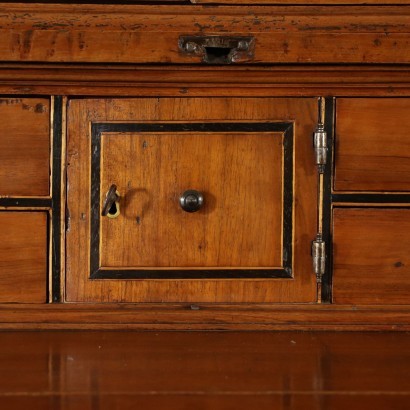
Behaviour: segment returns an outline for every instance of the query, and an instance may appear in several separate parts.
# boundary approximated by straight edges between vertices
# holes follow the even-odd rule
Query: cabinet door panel
[[[310,256],[310,243],[316,232],[316,201],[317,183],[311,139],[316,120],[317,99],[168,98],[148,99],[80,100],[70,101],[68,132],[68,207],[70,222],[67,237],[67,297],[68,301],[177,302],[213,301],[224,302],[313,302],[316,298],[316,286]],[[204,192],[204,205],[198,212],[186,213],[179,205],[180,194],[189,188]],[[115,184],[119,197],[115,206],[120,212],[116,218],[101,216],[107,191]]]
[[[409,304],[410,284],[410,260],[409,256],[410,238],[410,209],[387,209],[339,208],[334,210],[333,234],[334,242],[334,257],[333,298],[335,303],[356,304]]]

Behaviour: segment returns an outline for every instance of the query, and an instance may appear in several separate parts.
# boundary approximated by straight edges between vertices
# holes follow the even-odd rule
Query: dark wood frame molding
[[[292,278],[293,230],[293,180],[294,154],[293,150],[294,130],[293,122],[232,122],[216,123],[212,122],[198,123],[154,123],[91,123],[91,210],[90,259],[90,279],[169,279],[252,278]],[[100,174],[101,152],[101,140],[104,133],[169,132],[186,132],[188,131],[198,133],[215,131],[220,132],[264,132],[281,133],[283,137],[282,151],[284,172],[283,181],[283,200],[282,207],[283,229],[283,258],[281,268],[269,269],[185,269],[181,270],[129,269],[109,269],[100,267],[100,197],[101,191]]]

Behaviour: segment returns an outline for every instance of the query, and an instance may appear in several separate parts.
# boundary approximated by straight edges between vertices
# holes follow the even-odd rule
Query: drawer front
[[[410,191],[410,98],[362,98],[354,99],[342,98],[337,100],[336,109],[337,116],[336,121],[335,176],[334,187],[335,191]]]
[[[148,99],[131,100],[72,100],[69,107],[68,142],[69,167],[68,172],[68,210],[70,221],[67,236],[67,300],[73,301],[206,302],[257,302],[316,301],[316,286],[310,255],[310,242],[316,235],[317,181],[311,143],[317,109],[317,99],[176,98]],[[194,212],[184,210],[180,200],[192,189],[203,196],[203,206]]]
[[[0,114],[1,118],[0,125],[0,196],[49,196],[49,181],[50,167],[49,163],[50,149],[50,104],[48,99],[40,98],[0,98]]]
[[[41,10],[28,4],[20,5],[6,5],[0,12],[0,48],[2,61],[110,63],[176,63],[199,64],[205,61],[215,63],[350,63],[410,63],[410,56],[408,52],[410,26],[409,9],[401,7],[386,7],[377,10],[367,7],[315,7],[308,10],[304,7],[245,6],[241,7],[156,6],[154,12],[152,6],[100,5],[62,5],[42,6]],[[250,37],[249,46],[244,48],[244,43],[234,45],[226,37]],[[204,44],[201,39],[185,42],[182,38],[187,36],[200,37],[213,37],[210,42]],[[215,36],[223,37],[221,42]]]
[[[46,303],[47,274],[47,212],[0,212],[0,251],[0,303],[10,302],[31,303]]]
[[[410,284],[410,259],[409,255],[410,241],[410,209],[378,208],[336,208],[334,211],[333,230],[334,246],[333,299],[335,303],[348,304],[409,304]]]

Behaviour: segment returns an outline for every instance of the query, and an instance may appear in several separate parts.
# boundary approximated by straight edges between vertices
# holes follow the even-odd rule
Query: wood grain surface
[[[410,209],[379,209],[339,208],[333,210],[333,246],[334,252],[333,259],[334,263],[333,280],[333,299],[335,303],[354,304],[410,304],[410,263],[408,250],[410,245]]]
[[[198,64],[203,62],[201,56],[188,56],[179,51],[178,44],[180,35],[250,35],[255,37],[255,55],[251,63],[410,63],[409,46],[410,18],[410,8],[406,6],[369,7],[365,6],[319,6],[306,8],[302,6],[274,6],[210,7],[159,5],[155,7],[139,5],[89,5],[67,4],[49,5],[11,4],[3,3],[0,7],[0,49],[2,61],[89,63],[177,63]]]
[[[70,101],[68,113],[68,209],[70,217],[70,226],[67,233],[67,300],[71,302],[77,301],[114,302],[136,301],[141,302],[275,302],[314,302],[316,298],[316,285],[310,255],[310,242],[316,233],[316,202],[317,182],[311,138],[317,119],[317,99],[229,99],[225,98],[205,99],[145,99],[116,99],[76,100]],[[89,280],[89,274],[90,196],[90,122],[137,121],[205,121],[209,122],[228,121],[291,121],[295,123],[294,215],[294,279],[246,280],[143,280]]]
[[[405,333],[371,333],[245,332],[241,333],[195,332],[3,332],[0,336],[0,361],[2,365],[0,376],[0,407],[7,409],[53,410],[58,409],[170,409],[237,410],[257,408],[287,410],[360,408],[366,410],[407,409],[410,393],[410,382],[407,376],[410,363],[409,335]]]
[[[410,126],[410,98],[359,98],[355,99],[339,98],[336,105],[336,136],[334,189],[338,191],[410,191],[410,142],[408,137]]]
[[[41,303],[46,302],[47,284],[47,212],[0,212],[0,302]]]
[[[250,133],[189,132],[156,134],[151,132],[134,134],[103,133],[101,137],[101,204],[109,187],[115,183],[122,198],[120,202],[120,214],[116,219],[101,218],[101,267],[201,267],[208,268],[223,267],[282,267],[283,231],[283,134],[270,132]],[[203,192],[204,206],[195,213],[184,212],[179,205],[179,196],[189,188]]]
[[[2,119],[0,123],[0,196],[49,196],[49,180],[50,168],[49,164],[50,146],[50,106],[49,99],[43,98],[0,98],[0,115]]]

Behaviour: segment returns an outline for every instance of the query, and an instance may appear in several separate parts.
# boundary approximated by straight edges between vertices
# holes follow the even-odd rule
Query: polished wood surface
[[[410,209],[362,209],[356,208],[348,209],[340,208],[333,211],[333,246],[334,250],[333,261],[334,265],[333,278],[333,299],[335,303],[356,304],[410,304],[410,263],[408,250],[410,245]]]
[[[359,98],[355,99],[339,98],[336,105],[336,133],[334,189],[338,191],[410,191],[410,142],[408,136],[410,125],[410,98]]]
[[[317,181],[311,139],[317,120],[317,98],[297,99],[233,99],[225,98],[203,99],[177,98],[179,99],[121,99],[71,100],[68,111],[68,210],[70,221],[67,233],[67,301],[122,302],[130,301],[151,302],[314,302],[316,298],[316,285],[313,273],[310,253],[311,241],[316,235]],[[89,141],[90,122],[137,121],[145,122],[156,121],[207,122],[230,121],[290,121],[295,123],[294,148],[294,242],[293,269],[294,279],[199,280],[127,280],[90,280],[89,246],[90,224],[90,145]],[[257,225],[263,224],[263,215],[252,214],[252,218],[261,218]],[[150,167],[158,169],[154,162]],[[221,224],[226,224],[226,220],[221,220]]]
[[[104,201],[109,187],[115,183],[121,196],[119,203],[120,213],[117,218],[101,217],[101,266],[121,268],[132,267],[188,267],[221,268],[241,267],[245,268],[282,267],[283,231],[283,158],[284,134],[269,132],[224,133],[212,132],[116,133],[103,133],[101,137],[101,205]],[[189,189],[195,189],[204,194],[204,206],[196,213],[188,213],[182,210],[179,201],[180,194]]]
[[[201,56],[186,56],[177,48],[180,35],[250,35],[255,37],[255,54],[250,63],[402,63],[410,63],[409,46],[410,18],[410,7],[400,6],[369,7],[365,6],[318,6],[314,7],[292,6],[270,6],[215,7],[159,5],[155,6],[131,5],[90,5],[66,4],[47,5],[13,4],[2,3],[0,7],[0,49],[3,61],[90,63],[161,63],[202,64]]]
[[[392,306],[386,305],[373,306],[314,304],[220,304],[215,303],[185,304],[181,303],[113,304],[68,303],[38,305],[0,304],[0,329],[31,329],[111,329],[122,330],[126,329],[163,330],[330,330],[406,331],[410,331],[410,312],[407,306],[396,305]]]
[[[49,165],[50,145],[50,103],[48,98],[7,98],[1,97],[0,102],[0,146],[0,196],[49,196],[49,177],[50,169]]]
[[[410,335],[406,333],[308,333],[282,332],[274,333],[168,332],[164,333],[114,332],[1,332],[0,337],[0,407],[7,409],[131,409],[135,408],[154,409],[251,409],[320,409],[407,410],[410,397],[410,382],[408,376],[410,365]]]
[[[9,302],[32,303],[44,303],[46,299],[47,269],[47,212],[0,212],[0,303]]]

